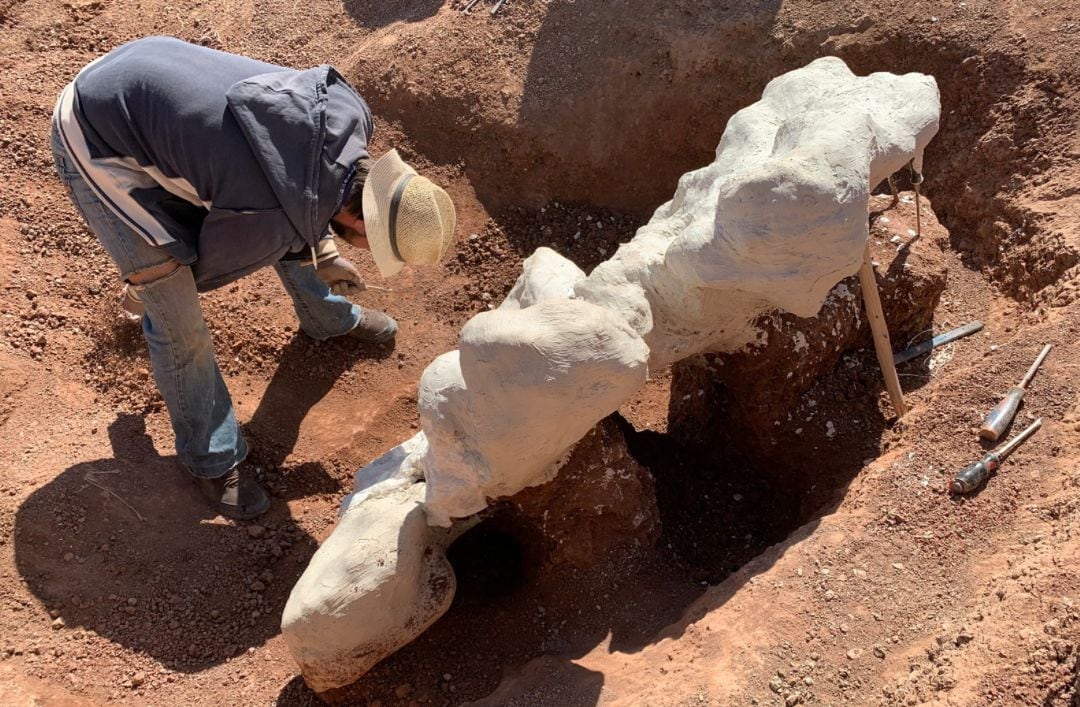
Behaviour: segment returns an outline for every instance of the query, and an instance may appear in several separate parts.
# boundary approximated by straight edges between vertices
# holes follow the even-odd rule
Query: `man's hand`
[[[354,265],[344,257],[338,255],[331,259],[319,262],[316,272],[319,278],[329,286],[333,294],[344,295],[357,293],[367,289],[360,273]]]

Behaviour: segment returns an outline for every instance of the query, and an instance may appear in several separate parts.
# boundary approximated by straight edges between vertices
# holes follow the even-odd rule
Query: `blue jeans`
[[[154,376],[169,411],[179,459],[196,477],[219,478],[246,458],[249,449],[239,427],[232,402],[216,360],[211,339],[201,311],[193,273],[189,267],[182,266],[162,278],[133,286],[146,308],[141,324],[148,347]],[[103,204],[76,169],[54,128],[51,145],[56,168],[75,206],[117,266],[125,282],[133,275],[171,261],[170,256],[138,235]],[[332,294],[310,265],[302,265],[300,261],[280,261],[274,267],[292,300],[303,332],[319,340],[347,333],[359,323],[361,310],[343,297]]]

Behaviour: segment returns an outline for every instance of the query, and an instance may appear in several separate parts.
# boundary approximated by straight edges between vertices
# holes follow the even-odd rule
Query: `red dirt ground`
[[[338,696],[353,704],[671,705],[818,704],[1080,705],[1080,435],[1078,275],[1080,22],[1068,3],[973,0],[945,3],[758,2],[572,2],[508,2],[496,17],[434,0],[265,0],[0,1],[0,704],[302,705],[318,703],[302,682],[278,632],[284,599],[320,540],[329,535],[353,471],[416,430],[416,382],[430,359],[454,346],[461,323],[505,294],[525,257],[538,245],[552,245],[590,269],[672,193],[678,174],[708,162],[730,113],[754,101],[769,78],[824,54],[838,54],[858,72],[919,70],[936,75],[942,90],[943,130],[928,152],[926,191],[950,234],[948,287],[934,318],[939,331],[980,317],[986,331],[902,371],[913,412],[899,424],[886,426],[884,397],[866,408],[841,404],[844,381],[873,379],[873,354],[855,350],[804,399],[829,399],[842,444],[872,449],[863,465],[841,470],[824,438],[792,472],[830,480],[826,489],[793,499],[805,524],[775,546],[767,504],[732,513],[742,488],[715,460],[703,479],[717,479],[715,503],[739,534],[729,539],[723,525],[668,522],[656,549],[630,566],[615,563],[514,581],[506,592],[468,581],[451,612],[425,635]],[[447,185],[458,206],[461,242],[444,267],[398,277],[392,294],[365,293],[361,303],[388,310],[403,324],[395,348],[369,350],[304,338],[272,273],[261,272],[205,297],[204,308],[236,405],[277,504],[257,525],[212,518],[176,465],[170,431],[138,331],[118,317],[116,271],[73,212],[52,173],[47,125],[55,95],[82,65],[125,40],[159,32],[297,67],[333,62],[348,74],[377,113],[376,152],[395,146]],[[1056,346],[1032,387],[1020,418],[1045,417],[1045,428],[976,496],[953,501],[940,492],[950,472],[982,452],[972,428],[1046,341]],[[637,430],[667,431],[671,374],[655,371],[650,386],[620,411]],[[703,566],[691,533],[725,549],[726,570]],[[375,282],[373,264],[363,253],[350,252]],[[911,214],[902,209],[892,227],[906,230]],[[487,546],[493,567],[506,558]]]

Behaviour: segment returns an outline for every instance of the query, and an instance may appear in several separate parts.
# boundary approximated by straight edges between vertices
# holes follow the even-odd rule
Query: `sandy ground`
[[[760,3],[748,11],[722,3],[508,3],[496,17],[429,0],[363,3],[220,0],[2,1],[0,12],[0,704],[313,704],[278,633],[283,601],[319,542],[329,534],[354,470],[415,431],[415,384],[428,361],[453,346],[462,322],[505,294],[523,257],[538,245],[554,245],[588,269],[608,255],[672,190],[677,174],[708,161],[730,113],[755,99],[767,78],[826,53],[837,53],[858,70],[925,71],[937,75],[943,94],[943,130],[928,153],[926,190],[946,227],[948,286],[934,318],[938,330],[981,318],[985,331],[940,353],[926,366],[901,369],[913,410],[901,424],[886,425],[886,407],[837,406],[833,421],[852,444],[872,450],[857,468],[837,470],[837,450],[796,440],[794,423],[782,429],[805,453],[792,472],[829,481],[800,504],[800,528],[778,544],[761,506],[722,516],[734,524],[679,525],[663,506],[667,535],[639,563],[521,582],[509,593],[464,590],[449,615],[338,698],[353,704],[623,704],[1080,704],[1080,517],[1077,268],[1080,258],[1076,44],[1080,27],[1069,7],[1046,2]],[[360,303],[386,309],[403,324],[395,347],[367,349],[304,338],[272,273],[261,272],[204,297],[204,308],[234,400],[277,503],[256,525],[212,518],[176,464],[169,427],[138,331],[118,315],[116,271],[69,205],[52,172],[47,123],[55,95],[83,64],[125,40],[160,32],[292,66],[333,63],[344,70],[376,109],[376,151],[396,146],[447,184],[458,205],[462,241],[444,268],[402,275],[391,294],[366,294]],[[1044,416],[1045,427],[979,495],[955,501],[941,493],[950,472],[982,453],[972,429],[1046,341],[1056,346],[1027,398],[1020,420]],[[667,430],[669,373],[655,371],[651,385],[621,412],[639,430]],[[704,567],[695,541],[725,547],[726,564]],[[715,503],[736,506],[745,490],[734,480]],[[871,354],[855,350],[844,364],[873,371]],[[901,207],[890,229],[907,232],[911,207]],[[375,282],[374,267],[363,253],[350,252]],[[751,483],[758,493],[795,493]]]

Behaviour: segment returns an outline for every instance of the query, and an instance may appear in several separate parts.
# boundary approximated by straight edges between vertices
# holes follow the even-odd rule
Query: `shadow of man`
[[[382,0],[378,2],[371,2],[367,0],[343,0],[342,6],[354,21],[363,28],[374,30],[398,22],[417,22],[432,16],[443,6],[445,0]]]
[[[174,457],[156,453],[141,417],[122,413],[107,429],[114,457],[75,464],[30,495],[17,511],[15,525],[15,563],[31,592],[69,628],[82,627],[134,651],[146,652],[172,671],[199,672],[278,634],[281,611],[291,588],[316,547],[313,539],[291,519],[287,505],[277,502],[256,525],[241,526],[212,513]]]
[[[327,395],[344,372],[363,359],[382,360],[393,354],[394,344],[362,346],[353,341],[331,341],[318,342],[298,333],[289,342],[280,355],[277,368],[261,399],[258,407],[244,428],[245,434],[252,443],[251,459],[272,470],[283,465],[292,452],[299,438],[300,428],[311,409]],[[338,490],[336,485],[332,488],[311,489],[320,492],[332,492]],[[308,463],[299,465],[304,468],[312,465]]]

